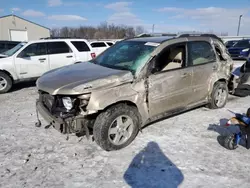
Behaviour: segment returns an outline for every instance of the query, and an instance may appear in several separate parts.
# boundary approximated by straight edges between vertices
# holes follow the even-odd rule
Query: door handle
[[[40,58],[39,61],[43,61],[47,59],[45,58]]]
[[[70,55],[68,56],[65,57],[67,58],[72,58],[74,56]]]

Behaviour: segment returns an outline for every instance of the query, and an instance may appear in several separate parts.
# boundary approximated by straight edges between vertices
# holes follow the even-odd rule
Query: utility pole
[[[155,25],[153,23],[152,30],[152,34],[154,34],[154,27]]]
[[[239,18],[238,28],[237,32],[237,36],[239,36],[240,27],[241,21],[241,19],[243,15],[240,15]]]

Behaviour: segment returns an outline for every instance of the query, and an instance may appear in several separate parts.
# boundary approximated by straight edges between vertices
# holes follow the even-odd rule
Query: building
[[[0,40],[20,41],[24,41],[37,40],[41,38],[51,37],[50,36],[50,29],[30,21],[15,15],[5,15],[7,16],[0,17]]]

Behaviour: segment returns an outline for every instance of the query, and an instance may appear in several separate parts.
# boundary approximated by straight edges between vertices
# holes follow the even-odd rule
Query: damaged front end
[[[94,120],[89,116],[82,115],[86,112],[86,107],[90,98],[90,94],[85,94],[80,96],[80,99],[76,96],[60,96],[62,95],[53,96],[45,92],[39,91],[39,98],[36,103],[36,108],[39,113],[49,124],[49,126],[53,126],[57,130],[63,134],[68,134],[72,133],[79,134],[85,133],[88,137],[89,133],[89,128],[92,128]]]

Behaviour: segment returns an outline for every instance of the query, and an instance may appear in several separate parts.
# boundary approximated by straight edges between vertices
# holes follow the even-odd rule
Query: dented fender
[[[114,104],[121,102],[130,102],[134,104],[137,108],[139,113],[139,115],[141,115],[142,124],[144,124],[149,117],[148,110],[146,102],[146,90],[144,85],[144,81],[142,79],[142,81],[135,83],[128,83],[111,88],[101,90],[97,90],[92,92],[91,95],[87,108],[88,111],[100,111]]]

